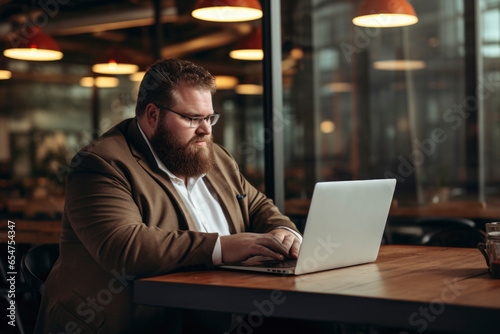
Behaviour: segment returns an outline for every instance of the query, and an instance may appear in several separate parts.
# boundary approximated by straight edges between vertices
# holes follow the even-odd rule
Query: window
[[[448,0],[412,2],[419,19],[416,25],[396,28],[367,28],[355,26],[351,21],[359,2],[315,0],[282,1],[284,111],[287,116],[285,135],[285,179],[287,199],[310,198],[315,182],[322,181],[395,177],[398,181],[396,198],[401,206],[419,206],[451,200],[494,201],[499,198],[500,171],[497,167],[500,153],[497,143],[500,135],[499,95],[494,93],[499,89],[500,25],[500,1],[480,1],[475,12],[473,2]],[[471,29],[476,22],[481,29]]]

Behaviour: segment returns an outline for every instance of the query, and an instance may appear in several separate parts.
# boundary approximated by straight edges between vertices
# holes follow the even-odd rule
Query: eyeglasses
[[[156,106],[161,109],[165,109],[178,115],[190,121],[190,127],[192,128],[196,128],[200,126],[201,126],[202,122],[205,121],[211,126],[215,125],[218,121],[220,117],[220,114],[216,113],[213,114],[206,117],[189,117],[187,116],[170,109],[164,106]]]

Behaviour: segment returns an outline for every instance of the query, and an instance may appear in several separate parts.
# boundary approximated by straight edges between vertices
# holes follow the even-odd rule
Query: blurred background
[[[281,48],[281,81],[283,107],[281,111],[284,169],[279,172],[284,181],[285,211],[303,224],[315,182],[323,181],[394,177],[399,181],[390,217],[416,217],[424,215],[465,216],[480,221],[500,219],[497,208],[500,197],[500,148],[496,145],[500,140],[500,0],[467,0],[411,1],[419,22],[408,26],[384,28],[359,26],[352,23],[362,1],[334,0],[289,0],[280,2],[280,11],[269,18],[281,26],[281,36],[271,42]],[[183,58],[204,66],[219,79],[213,107],[223,116],[214,129],[215,140],[228,148],[240,165],[242,173],[259,189],[266,192],[264,148],[267,139],[263,121],[262,18],[240,22],[211,22],[194,18],[191,13],[197,3],[193,0],[109,0],[3,0],[0,4],[0,36],[2,51],[40,32],[57,44],[63,58],[51,61],[20,60],[1,55],[0,62],[3,78],[0,82],[0,211],[10,219],[59,219],[63,208],[65,179],[70,159],[78,150],[118,122],[133,115],[140,81],[148,65],[158,58]],[[96,72],[94,64],[106,64],[112,59],[117,63],[135,65],[130,74],[105,74]],[[242,47],[261,50],[257,60],[234,59],[230,52]]]

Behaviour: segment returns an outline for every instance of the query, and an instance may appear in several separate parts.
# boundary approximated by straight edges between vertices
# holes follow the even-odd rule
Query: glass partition
[[[479,134],[484,146],[482,150],[484,161],[484,168],[483,172],[485,182],[484,195],[487,202],[493,206],[498,206],[500,203],[500,148],[498,144],[500,141],[500,96],[498,92],[500,88],[500,5],[499,1],[486,0],[478,1],[479,5],[478,26],[480,30],[480,68],[479,85],[481,101],[484,112]]]
[[[499,132],[497,112],[498,99],[494,93],[498,86],[498,58],[500,54],[499,1],[480,1],[477,12],[464,9],[473,2],[451,0],[429,1],[411,1],[420,21],[412,26],[387,28],[369,28],[356,26],[351,22],[360,1],[295,0],[282,2],[284,112],[288,115],[285,132],[286,194],[288,200],[310,198],[314,184],[319,181],[381,178],[393,177],[398,180],[396,198],[398,206],[423,206],[450,201],[482,201],[485,189],[488,202],[498,198],[499,173],[495,165],[499,158],[497,143]],[[474,41],[481,31],[481,57]],[[474,92],[483,86],[488,90],[483,97]],[[481,172],[485,175],[485,188],[481,187]],[[470,29],[480,22],[482,29]]]

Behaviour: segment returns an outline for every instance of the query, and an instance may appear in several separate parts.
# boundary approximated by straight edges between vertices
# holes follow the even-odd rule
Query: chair
[[[438,225],[441,227],[458,227],[456,226],[476,228],[475,222],[469,219],[465,218],[443,217],[423,217],[417,219],[416,222],[418,225],[426,227],[432,227]]]
[[[21,261],[21,270],[27,283],[31,290],[33,299],[38,306],[41,299],[41,294],[44,283],[52,268],[59,256],[59,244],[42,244],[44,245],[39,245],[32,248],[26,252]]]
[[[476,225],[472,220],[464,218],[442,217],[425,217],[415,220],[405,221],[398,223],[393,223],[390,225],[391,235],[395,244],[422,245],[429,246],[460,247],[475,248],[479,242],[484,242],[484,234]]]
[[[471,220],[463,218],[439,217],[425,217],[417,220],[416,225],[421,227],[423,232],[419,241],[419,244],[429,246],[462,247],[475,248],[479,242],[484,242],[484,233],[477,228],[475,223]]]

